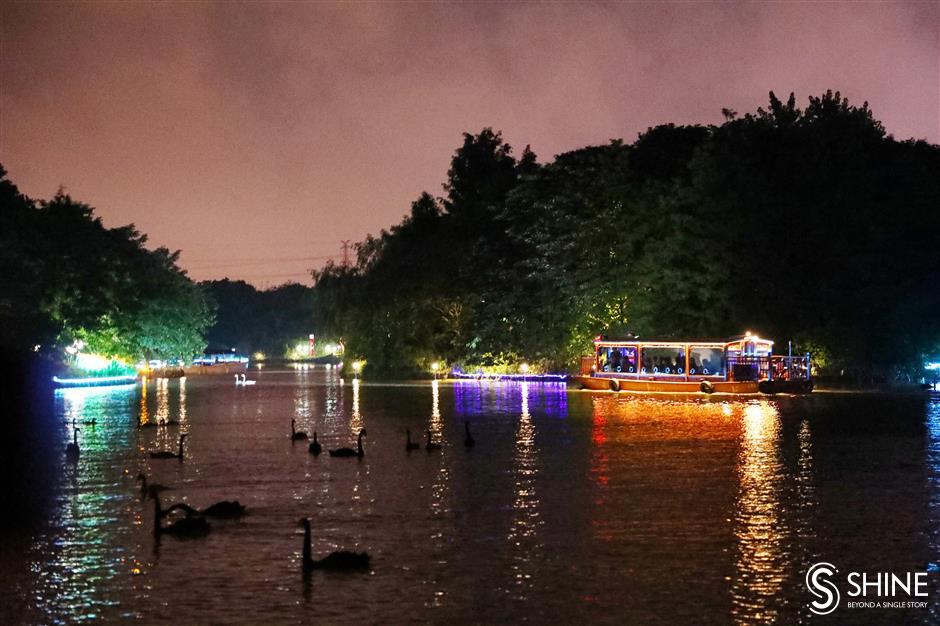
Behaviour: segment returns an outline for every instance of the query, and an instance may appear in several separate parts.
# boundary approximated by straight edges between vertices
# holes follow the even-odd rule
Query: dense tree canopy
[[[423,193],[402,223],[361,243],[354,267],[331,265],[315,273],[316,330],[345,337],[350,351],[367,359],[372,370],[406,374],[439,359],[469,367],[535,360],[552,369],[571,367],[595,334],[633,332],[648,338],[720,337],[750,330],[815,351],[821,366],[899,371],[940,350],[940,291],[935,288],[940,278],[940,148],[921,141],[897,141],[888,135],[866,105],[852,106],[837,93],[827,92],[800,110],[793,95],[784,103],[771,92],[769,107],[741,116],[725,110],[726,122],[714,127],[665,125],[649,129],[630,145],[619,141],[566,153],[541,166],[527,147],[518,161],[499,133],[487,128],[477,135],[466,134],[454,156],[441,200]]]
[[[81,339],[89,352],[135,361],[141,358],[187,358],[203,349],[205,333],[213,318],[213,307],[200,288],[176,265],[178,254],[163,248],[146,249],[147,237],[130,226],[106,229],[91,207],[61,192],[49,201],[34,201],[21,194],[0,166],[0,342],[7,349],[61,354],[61,348]]]
[[[217,318],[207,336],[210,349],[233,349],[242,354],[261,352],[268,356],[279,358],[298,342],[306,343],[309,333],[313,332],[313,297],[311,288],[295,283],[283,285],[269,290],[260,291],[244,281],[219,280],[201,283],[207,292],[218,305]]]

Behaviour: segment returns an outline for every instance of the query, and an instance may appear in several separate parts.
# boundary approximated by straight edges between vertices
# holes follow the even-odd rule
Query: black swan
[[[437,451],[442,449],[442,445],[438,443],[432,443],[431,438],[432,435],[430,430],[427,430],[427,440],[425,448],[428,452]]]
[[[307,571],[318,569],[338,571],[359,570],[368,569],[370,564],[370,556],[364,552],[359,553],[348,551],[334,551],[322,559],[314,560],[311,555],[311,530],[309,518],[304,518],[299,521],[304,526],[303,569]]]
[[[80,450],[79,446],[77,442],[77,434],[81,430],[73,427],[73,442],[67,444],[66,451],[65,451],[67,459],[68,459],[76,462],[80,455]]]
[[[420,444],[416,442],[412,442],[411,437],[410,429],[406,429],[406,451],[410,452],[410,451],[418,449],[420,446]]]
[[[186,433],[182,433],[179,438],[179,444],[178,453],[167,451],[149,451],[150,458],[161,459],[169,459],[174,458],[179,459],[182,463],[183,457],[183,451],[184,439],[189,435]]]
[[[161,492],[170,489],[170,488],[161,484],[149,484],[146,475],[142,472],[137,475],[137,480],[141,482],[141,499],[143,500],[152,494]]]
[[[158,494],[154,493],[152,497],[154,501],[154,535],[158,537],[162,534],[169,534],[181,537],[194,537],[203,536],[209,532],[211,528],[209,524],[204,517],[189,514],[185,517],[164,527],[160,523],[161,518],[170,512],[174,507],[166,511],[162,511]]]
[[[203,516],[220,519],[233,518],[237,518],[244,514],[246,507],[242,505],[237,501],[220,501],[200,511]]]
[[[302,431],[295,431],[295,419],[291,419],[291,434],[290,439],[293,441],[304,440],[308,439],[307,433]]]
[[[470,432],[469,422],[465,420],[465,438],[464,443],[465,447],[470,448],[475,445],[475,441]]]
[[[164,511],[163,516],[177,509],[182,510],[189,516],[205,517],[219,519],[231,519],[240,517],[246,512],[246,507],[237,501],[220,501],[204,509],[199,510],[185,503],[176,503]]]
[[[364,456],[364,451],[362,445],[362,437],[367,434],[365,429],[361,429],[358,434],[358,449],[356,450],[347,447],[331,450],[329,452],[330,457],[358,457],[360,458]]]
[[[313,440],[310,444],[308,449],[311,454],[315,455],[319,455],[322,451],[322,445],[318,441],[317,437],[317,433],[315,430],[313,433]]]
[[[86,426],[90,426],[92,427],[96,426],[97,421],[95,417],[89,420],[86,420],[82,423]]]

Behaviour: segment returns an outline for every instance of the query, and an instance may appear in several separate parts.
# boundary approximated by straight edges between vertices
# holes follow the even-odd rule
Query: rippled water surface
[[[529,383],[344,383],[333,370],[251,371],[255,386],[235,387],[227,376],[148,381],[145,387],[59,390],[55,397],[60,475],[50,520],[40,531],[7,541],[1,566],[0,622],[66,623],[127,618],[150,622],[425,622],[790,623],[810,620],[803,578],[809,565],[824,559],[847,571],[921,571],[940,559],[940,404],[927,398],[832,395],[768,398],[690,398],[567,391],[563,385]],[[223,499],[239,499],[250,512],[239,521],[219,521],[205,539],[153,538],[153,504],[141,502],[137,473],[173,488],[163,493],[163,506],[181,500],[199,508]],[[372,571],[362,574],[301,573],[302,516],[312,519],[315,558],[337,549],[366,550],[372,555]],[[363,460],[311,456],[305,444],[289,440],[291,417],[300,431],[317,431],[324,448],[353,445],[359,428],[367,428]],[[937,622],[934,591],[928,609],[907,611],[843,610],[832,615],[832,622]],[[406,427],[422,442],[426,428],[444,445],[441,452],[404,452]],[[189,432],[184,461],[149,459],[148,450],[175,449],[179,431]],[[74,467],[63,460],[72,420],[78,421],[81,458]],[[469,420],[477,445],[469,450],[463,446],[464,422]],[[163,418],[180,422],[165,428],[137,427]]]

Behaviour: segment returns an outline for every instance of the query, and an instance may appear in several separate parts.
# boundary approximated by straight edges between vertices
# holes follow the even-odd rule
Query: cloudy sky
[[[564,151],[617,138],[632,141],[640,131],[660,123],[718,123],[724,106],[744,113],[765,104],[770,89],[783,97],[795,90],[799,104],[831,87],[859,104],[866,99],[892,135],[940,141],[940,4],[935,2],[623,3],[197,3],[5,3],[0,3],[0,158],[15,183],[31,197],[48,198],[62,184],[72,196],[95,206],[109,227],[134,222],[155,244],[183,250],[182,263],[196,279],[230,276],[264,286],[294,280],[310,283],[305,270],[339,254],[340,240],[357,240],[397,222],[423,189],[439,196],[449,161],[462,132],[493,126],[519,151],[529,143],[543,162]]]

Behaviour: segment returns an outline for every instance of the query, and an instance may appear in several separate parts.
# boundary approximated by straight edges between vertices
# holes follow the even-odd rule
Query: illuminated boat
[[[121,376],[73,377],[74,378],[53,376],[52,380],[56,387],[60,388],[83,387],[120,386],[136,384],[137,380],[136,375],[119,375]]]
[[[749,333],[724,341],[641,341],[635,338],[611,339],[601,336],[594,340],[594,355],[581,357],[580,374],[574,379],[583,389],[644,392],[721,393],[743,394],[752,393],[810,393],[813,387],[809,353],[801,356],[772,355],[773,342]]]
[[[245,373],[247,369],[249,361],[248,357],[230,353],[215,353],[213,354],[207,354],[202,357],[193,360],[192,364],[182,368],[182,375],[187,376],[212,375],[228,375]]]
[[[180,378],[188,376],[241,374],[246,372],[248,365],[249,358],[229,353],[214,353],[195,358],[190,365],[184,365],[178,361],[172,362],[153,360],[142,364],[138,369],[141,374],[153,378]]]

